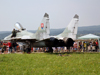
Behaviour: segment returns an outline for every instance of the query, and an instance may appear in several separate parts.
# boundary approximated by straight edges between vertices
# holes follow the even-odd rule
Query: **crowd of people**
[[[21,46],[16,42],[13,40],[11,41],[5,42],[1,41],[0,44],[0,54],[3,53],[7,53],[5,54],[11,53],[22,52],[26,53],[24,52],[29,53],[31,52],[30,46],[26,45]]]
[[[77,50],[81,52],[81,51],[86,52],[93,51],[98,52],[99,47],[98,40],[90,40],[86,41],[79,41],[74,43],[74,47],[75,49],[73,50]]]
[[[74,42],[73,47],[70,47],[70,49],[67,49],[67,47],[52,47],[54,53],[55,52],[59,52],[57,53],[64,52],[86,52],[93,51],[98,52],[99,46],[98,47],[99,43],[98,45],[98,40],[93,40],[89,41],[78,41]],[[5,43],[1,41],[0,44],[0,52],[2,53],[6,52],[7,53],[13,53],[20,52],[24,53],[39,52],[45,52],[49,50],[49,48],[48,47],[38,48],[34,48],[36,47],[30,48],[30,46],[28,45],[23,45],[21,46],[13,40],[11,41],[9,41]]]
[[[8,53],[12,53],[13,50],[16,54],[16,50],[18,45],[15,41],[10,41],[6,42],[6,43],[1,41],[0,44],[0,50],[3,54],[6,50]]]

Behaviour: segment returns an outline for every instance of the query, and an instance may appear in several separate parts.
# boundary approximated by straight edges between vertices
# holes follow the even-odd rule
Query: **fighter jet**
[[[26,41],[30,40],[34,42],[40,40],[42,40],[48,37],[49,37],[50,31],[49,20],[49,16],[46,12],[39,27],[38,28],[36,33],[34,33],[27,31],[24,27],[23,29],[22,25],[18,22],[14,25],[17,30],[16,37],[10,37],[13,35],[11,34],[4,38],[4,40],[13,40],[11,39],[15,40],[20,41],[24,41],[28,40]]]
[[[79,16],[77,14],[72,18],[71,22],[70,22],[62,33],[56,36],[49,36],[49,38],[45,38],[47,39],[37,41],[34,43],[33,44],[34,47],[49,47],[49,51],[52,52],[53,52],[52,46],[53,47],[67,47],[68,49],[72,46],[73,46],[74,41],[76,38],[77,31],[78,27]]]
[[[49,16],[47,13],[46,13],[45,14],[39,27],[36,33],[32,33],[27,31],[22,27],[21,26],[19,23],[15,24],[15,25],[19,31],[17,34],[18,35],[14,38],[11,38],[11,35],[8,36],[4,38],[4,40],[11,39],[15,39],[16,41],[23,42],[29,42],[31,47],[49,47],[49,51],[47,52],[53,52],[52,46],[53,47],[64,47],[71,48],[69,47],[73,46],[74,40],[76,39],[77,29],[78,25],[79,17],[77,14],[74,16],[69,24],[68,26],[67,24],[67,28],[60,34],[56,36],[49,36],[50,32]]]

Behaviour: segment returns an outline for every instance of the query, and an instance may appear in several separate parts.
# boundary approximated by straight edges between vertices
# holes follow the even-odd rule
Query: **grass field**
[[[55,54],[43,53],[34,53],[30,54],[1,54],[0,57],[0,75],[99,75],[100,73],[100,53],[71,53],[67,54],[69,53],[61,54],[64,56],[59,56],[59,54]]]

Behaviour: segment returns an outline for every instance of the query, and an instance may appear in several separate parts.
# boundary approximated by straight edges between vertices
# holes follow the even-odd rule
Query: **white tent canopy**
[[[99,39],[100,37],[96,35],[92,34],[88,34],[80,37],[77,38],[80,39]]]
[[[80,39],[97,39],[99,44],[99,53],[100,51],[100,40],[99,42],[100,37],[96,35],[92,34],[88,34],[80,37],[77,38]]]

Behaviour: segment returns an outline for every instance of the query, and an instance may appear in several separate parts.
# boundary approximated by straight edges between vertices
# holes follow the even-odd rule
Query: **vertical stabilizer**
[[[78,31],[78,26],[79,16],[76,14],[72,19],[70,23],[68,25],[66,29],[59,35],[58,36],[71,38],[74,40],[76,39],[77,29]]]
[[[48,37],[49,37],[50,31],[49,16],[46,12],[41,22],[39,27],[38,28],[37,32],[36,33],[37,38],[40,40],[44,39]]]

